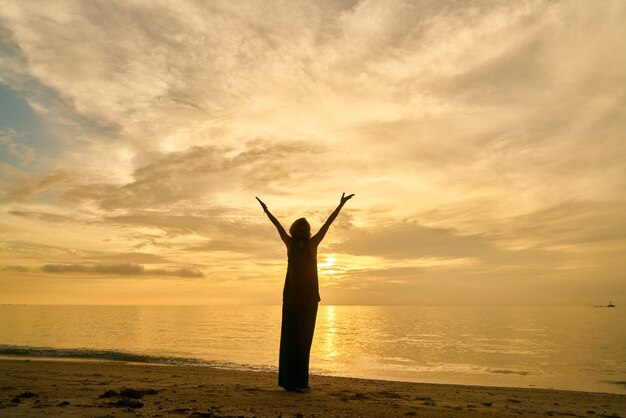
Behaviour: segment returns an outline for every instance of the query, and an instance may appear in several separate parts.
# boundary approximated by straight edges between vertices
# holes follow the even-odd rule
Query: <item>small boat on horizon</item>
[[[595,305],[592,307],[599,308],[603,308],[607,307],[610,308],[614,308],[617,306],[613,304],[611,300],[608,305]]]

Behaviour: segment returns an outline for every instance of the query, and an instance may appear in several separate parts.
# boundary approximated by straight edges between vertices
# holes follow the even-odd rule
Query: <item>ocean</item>
[[[626,393],[626,314],[619,308],[567,307],[400,307],[378,306],[332,306],[320,305],[311,356],[311,372],[315,374],[419,382],[543,388],[619,393]],[[0,310],[0,356],[85,358],[219,367],[252,370],[276,371],[280,333],[281,306],[71,306],[1,305]]]

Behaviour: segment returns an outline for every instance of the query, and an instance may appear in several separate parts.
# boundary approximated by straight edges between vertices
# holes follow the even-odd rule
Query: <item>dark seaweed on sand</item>
[[[124,388],[119,391],[113,390],[108,390],[99,396],[100,399],[104,398],[119,397],[131,399],[142,399],[144,395],[154,395],[158,393],[158,391],[154,389],[140,389]]]
[[[144,406],[144,404],[140,401],[133,399],[124,398],[117,400],[118,401],[108,403],[107,406],[114,407],[121,407],[136,408],[140,408]]]

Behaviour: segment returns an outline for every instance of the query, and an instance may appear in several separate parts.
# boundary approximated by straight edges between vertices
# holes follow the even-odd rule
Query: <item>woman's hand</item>
[[[257,197],[255,197],[260,204],[263,209],[265,213],[272,223],[276,228],[281,238],[286,245],[289,246],[291,241],[291,238],[284,229],[284,228],[276,218],[272,215],[268,209],[266,204]]]
[[[351,194],[347,196],[345,196],[345,191],[343,194],[342,192],[341,203],[342,204],[344,204],[355,195],[353,194]]]
[[[265,203],[261,201],[258,197],[255,197],[260,204],[264,211],[267,211],[267,207]]]

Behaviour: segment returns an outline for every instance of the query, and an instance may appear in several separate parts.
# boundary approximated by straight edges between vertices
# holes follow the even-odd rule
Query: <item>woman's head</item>
[[[311,231],[310,225],[305,218],[299,218],[294,222],[290,228],[290,234],[293,239],[300,240],[306,240],[310,238],[311,234],[310,229]]]

